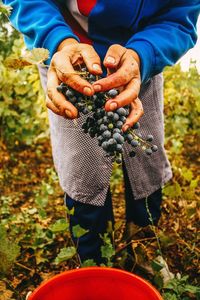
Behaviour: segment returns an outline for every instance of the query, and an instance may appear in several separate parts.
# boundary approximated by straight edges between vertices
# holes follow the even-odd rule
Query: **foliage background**
[[[52,161],[48,124],[43,92],[41,88],[36,65],[22,70],[11,70],[5,67],[5,58],[11,55],[20,56],[24,47],[22,38],[18,32],[9,30],[6,16],[1,15],[0,21],[0,172],[0,299],[23,299],[28,290],[32,290],[42,281],[61,271],[80,266],[68,233],[68,224],[65,218],[66,210],[63,205],[62,195]],[[199,217],[199,176],[198,171],[199,159],[200,85],[200,77],[193,62],[188,72],[182,72],[179,65],[166,69],[164,73],[165,79],[165,118],[166,148],[173,168],[174,178],[164,189],[163,215],[158,228],[153,230],[157,238],[148,239],[141,237],[135,239],[132,245],[136,260],[142,263],[154,264],[153,274],[139,273],[136,263],[131,270],[145,277],[160,289],[165,299],[195,299],[200,296],[195,288],[198,284],[199,267],[199,253],[197,233],[197,224]],[[123,259],[123,253],[120,249],[124,247],[122,240],[124,225],[124,203],[122,170],[114,166],[111,185],[114,196],[114,205],[117,224],[114,234],[116,245],[116,254],[114,258],[114,266],[124,268]],[[166,264],[165,271],[169,268],[170,272],[176,276],[167,287],[164,282],[169,274],[161,276],[156,260],[161,254]],[[105,250],[109,250],[110,245],[105,239]]]

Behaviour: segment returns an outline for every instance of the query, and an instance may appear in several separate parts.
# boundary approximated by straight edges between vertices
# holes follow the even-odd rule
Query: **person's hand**
[[[95,92],[93,86],[87,81],[77,74],[74,67],[78,65],[85,64],[90,73],[97,75],[102,74],[100,58],[92,46],[86,44],[82,44],[73,39],[67,39],[62,42],[59,46],[57,52],[53,55],[47,76],[47,95],[46,106],[50,109],[55,113],[62,116],[72,119],[76,118],[78,116],[78,112],[76,108],[68,101],[66,99],[64,95],[57,91],[57,87],[62,81],[68,85],[79,92],[88,96],[92,96]]]
[[[140,89],[141,82],[140,73],[140,61],[139,57],[135,51],[126,48],[119,45],[112,45],[108,50],[103,63],[106,68],[108,72],[108,76],[95,82],[93,85],[95,92],[100,92],[109,90],[113,88],[118,88],[122,91],[113,99],[108,99],[108,100],[104,108],[108,111],[116,110],[117,108],[125,106],[129,104],[131,105],[131,111],[123,127],[124,131],[133,126],[134,122],[135,124],[143,114],[143,109],[142,104],[138,97]]]

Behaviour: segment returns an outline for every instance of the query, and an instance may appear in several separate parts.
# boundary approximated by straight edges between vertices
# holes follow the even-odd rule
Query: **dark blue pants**
[[[70,209],[74,208],[74,214],[69,216],[70,224],[70,229],[72,238],[76,245],[77,240],[72,233],[72,227],[78,224],[82,227],[90,231],[78,239],[78,253],[82,261],[89,259],[94,259],[98,265],[102,262],[100,248],[102,244],[102,239],[100,238],[100,234],[106,233],[109,220],[114,224],[114,218],[112,204],[112,199],[110,190],[109,188],[106,199],[104,206],[95,206],[75,201],[69,197],[65,193],[65,200],[66,206]],[[132,222],[139,226],[144,227],[151,224],[147,210],[146,205],[146,198],[138,200],[134,200],[131,190],[130,184],[125,167],[123,167],[125,186],[126,214],[126,222]],[[148,208],[151,214],[153,221],[154,225],[157,225],[161,214],[161,210],[160,207],[162,199],[162,195],[161,188],[148,197],[147,201],[148,203]]]

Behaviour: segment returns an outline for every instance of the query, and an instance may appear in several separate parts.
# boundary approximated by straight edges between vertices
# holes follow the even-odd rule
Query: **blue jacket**
[[[141,66],[142,82],[146,81],[153,76],[161,72],[165,66],[174,64],[186,51],[194,46],[197,38],[195,27],[200,9],[200,0],[120,0],[97,0],[87,17],[88,23],[88,36],[92,41],[94,47],[101,58],[103,58],[109,46],[116,43],[135,50],[139,54],[141,61]],[[3,0],[4,3],[13,7],[10,19],[14,27],[20,31],[24,36],[27,48],[42,47],[49,49],[51,58],[60,42],[64,39],[71,37],[79,40],[79,39],[62,15],[63,11],[59,2],[67,3],[67,0]]]

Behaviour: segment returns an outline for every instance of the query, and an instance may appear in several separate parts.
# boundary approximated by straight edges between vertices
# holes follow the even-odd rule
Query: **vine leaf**
[[[33,65],[31,63],[27,61],[22,58],[10,57],[6,58],[6,59],[4,63],[5,66],[11,69],[21,69],[27,66]]]
[[[49,51],[47,49],[41,48],[35,48],[30,51],[27,51],[23,57],[23,58],[25,61],[30,63],[31,64],[37,64],[41,63],[49,58]]]
[[[18,57],[12,56],[8,57],[5,61],[5,66],[12,69],[21,69],[27,66],[36,65],[41,63],[47,59],[48,59],[49,55],[49,51],[47,49],[41,48],[34,48],[33,50],[27,51],[25,53],[22,57]]]

